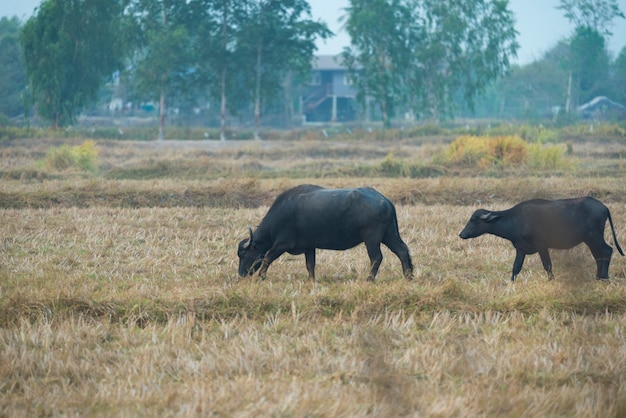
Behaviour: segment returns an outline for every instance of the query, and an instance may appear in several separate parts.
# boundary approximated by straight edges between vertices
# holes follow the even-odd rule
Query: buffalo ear
[[[487,222],[491,222],[499,218],[501,216],[492,212],[486,212],[480,216],[480,219]]]

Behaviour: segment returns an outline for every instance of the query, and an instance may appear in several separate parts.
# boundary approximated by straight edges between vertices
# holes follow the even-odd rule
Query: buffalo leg
[[[367,249],[368,255],[370,259],[371,267],[370,272],[367,279],[369,281],[374,281],[383,258],[383,256],[380,247],[380,243],[376,242],[377,243],[369,243],[365,243]]]
[[[511,281],[514,282],[516,277],[520,272],[522,268],[525,258],[525,253],[518,249],[517,248],[516,253],[515,261],[514,261],[512,274]]]
[[[412,262],[408,248],[404,242],[400,238],[390,243],[383,241],[388,248],[398,257],[401,262],[403,270],[403,273],[406,279],[411,280],[413,277],[413,266]]]
[[[549,250],[547,248],[539,250],[539,254],[541,259],[542,264],[545,270],[548,274],[548,280],[552,280],[554,277],[552,267],[551,259],[549,254]]]
[[[305,252],[305,256],[306,266],[310,280],[315,280],[315,262],[316,264],[315,258],[316,254],[315,253],[315,249],[313,249]]]
[[[274,261],[281,255],[285,252],[278,248],[272,247],[265,255],[263,259],[261,267],[259,271],[259,277],[264,280],[266,278],[267,270],[270,264]]]
[[[609,278],[608,272],[611,258],[613,250],[612,247],[607,244],[602,239],[602,242],[595,242],[591,243],[587,242],[586,243],[590,249],[595,260],[597,265],[597,279],[602,280],[608,280]]]

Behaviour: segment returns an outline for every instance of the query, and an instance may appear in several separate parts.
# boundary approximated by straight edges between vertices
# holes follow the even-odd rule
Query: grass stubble
[[[609,283],[594,281],[595,265],[587,247],[553,252],[556,280],[548,282],[537,256],[530,256],[515,285],[508,283],[515,251],[508,242],[489,236],[463,242],[457,235],[478,203],[464,204],[448,198],[436,203],[435,189],[459,195],[463,187],[539,190],[572,188],[571,179],[459,179],[409,180],[376,178],[370,182],[387,194],[417,184],[432,188],[428,204],[413,201],[397,205],[401,233],[410,248],[417,274],[413,282],[403,280],[399,260],[387,250],[376,283],[366,283],[367,256],[363,246],[344,252],[318,251],[318,281],[307,281],[303,257],[284,255],[270,267],[267,281],[237,277],[236,244],[264,215],[268,207],[181,207],[59,206],[0,210],[0,416],[575,416],[624,416],[626,412],[626,261],[614,252]],[[623,186],[612,195],[611,209],[621,244],[626,243]],[[5,190],[76,187],[74,180],[36,183],[21,181],[3,186]],[[298,180],[280,179],[245,183],[247,187],[273,191]],[[363,179],[329,179],[321,184],[363,184]],[[167,181],[142,181],[140,187],[160,189]],[[581,190],[594,185],[593,178],[575,182]],[[509,206],[515,201],[495,200],[498,210]]]

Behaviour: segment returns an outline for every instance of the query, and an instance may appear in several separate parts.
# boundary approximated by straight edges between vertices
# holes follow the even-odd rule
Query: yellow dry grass
[[[516,284],[508,282],[515,252],[509,242],[489,236],[463,242],[457,235],[475,208],[505,209],[522,197],[564,197],[570,194],[595,194],[609,205],[621,245],[626,245],[626,191],[621,178],[591,176],[390,178],[257,178],[113,180],[68,176],[56,178],[7,180],[0,185],[0,195],[32,203],[39,194],[58,198],[39,207],[3,205],[0,211],[0,416],[22,417],[41,416],[286,416],[352,417],[371,416],[543,416],[618,417],[626,415],[626,258],[614,253],[608,282],[595,281],[595,264],[586,246],[552,253],[556,280],[548,282],[537,256],[529,256]],[[284,255],[269,268],[267,280],[237,277],[236,247],[248,227],[258,224],[278,191],[303,181],[330,186],[372,185],[396,201],[401,234],[409,246],[417,272],[414,281],[404,280],[399,261],[388,249],[375,284],[365,281],[368,259],[363,245],[345,252],[318,251],[317,282],[308,282],[303,256]],[[156,156],[123,143],[117,151],[103,147],[104,166],[122,166],[122,149],[140,165]],[[12,163],[24,167],[33,162],[27,151],[3,149],[4,155],[21,155]],[[239,200],[209,200],[227,194],[255,196],[257,205],[245,205]],[[168,197],[171,204],[155,205],[141,194]],[[237,165],[235,151],[219,155],[227,164]],[[279,167],[297,164],[280,156],[272,163]],[[369,143],[374,159],[386,156]]]
[[[457,235],[473,208],[447,205],[398,206],[400,230],[411,250],[417,268],[414,282],[403,280],[398,259],[387,250],[376,284],[366,283],[367,257],[362,246],[346,252],[320,251],[317,283],[307,281],[303,258],[285,255],[270,267],[267,281],[236,277],[236,242],[245,235],[245,227],[257,223],[268,207],[252,209],[187,208],[3,210],[0,284],[2,323],[0,338],[1,409],[13,416],[53,415],[126,416],[416,416],[544,415],[619,416],[626,406],[625,382],[626,264],[620,256],[613,259],[611,283],[595,282],[594,262],[585,248],[555,253],[556,281],[548,282],[538,260],[530,257],[515,286],[507,283],[514,254],[508,243],[490,236],[463,242]],[[626,219],[626,207],[612,208],[614,219]]]

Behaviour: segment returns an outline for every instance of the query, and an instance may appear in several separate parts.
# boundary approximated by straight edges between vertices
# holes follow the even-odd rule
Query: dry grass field
[[[537,255],[528,257],[516,284],[508,283],[515,253],[509,242],[489,236],[463,242],[457,235],[477,207],[504,209],[522,199],[592,194],[610,206],[620,244],[626,249],[626,188],[621,142],[575,143],[571,163],[556,171],[532,172],[523,168],[477,171],[432,167],[431,160],[447,141],[437,138],[430,141],[344,142],[306,141],[190,142],[98,141],[100,170],[90,174],[75,170],[56,171],[42,168],[41,161],[57,141],[34,140],[0,143],[0,416],[317,417],[416,417],[537,416],[626,417],[626,259],[614,251],[609,282],[595,281],[595,264],[587,247],[552,252],[556,279],[549,282]],[[413,282],[403,279],[399,260],[387,249],[376,283],[365,282],[368,259],[363,245],[345,252],[318,251],[317,282],[308,281],[303,256],[284,255],[269,268],[267,280],[237,277],[236,244],[245,236],[247,226],[257,225],[275,196],[286,188],[306,181],[328,186],[372,185],[396,202],[401,234],[411,251],[416,270]],[[606,241],[614,245],[607,228]]]

